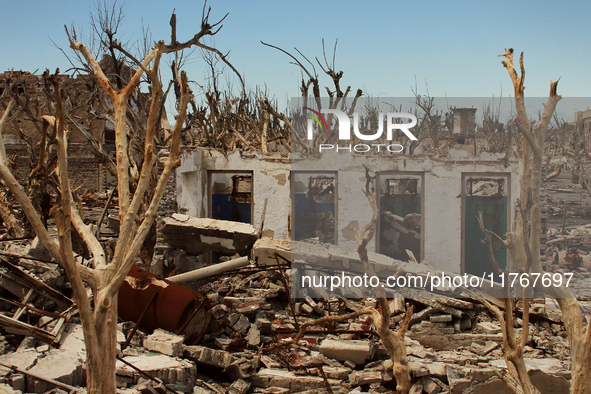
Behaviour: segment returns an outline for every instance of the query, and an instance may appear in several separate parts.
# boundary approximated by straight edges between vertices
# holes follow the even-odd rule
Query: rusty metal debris
[[[119,316],[125,321],[138,322],[143,312],[145,312],[139,326],[150,331],[159,328],[175,333],[184,335],[192,341],[197,341],[203,336],[211,318],[210,305],[206,297],[183,286],[159,277],[138,267],[133,266],[119,292]],[[159,294],[154,301],[153,297],[155,293]]]

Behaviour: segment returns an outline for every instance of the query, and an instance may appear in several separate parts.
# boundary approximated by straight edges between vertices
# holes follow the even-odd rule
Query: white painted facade
[[[516,199],[519,195],[520,166],[517,160],[512,160],[509,167],[505,168],[502,155],[482,155],[475,158],[468,152],[461,150],[450,150],[444,158],[425,155],[393,155],[386,157],[366,156],[362,154],[351,156],[333,152],[325,153],[321,159],[308,159],[296,162],[276,153],[265,155],[259,154],[199,149],[183,153],[180,166],[177,170],[177,198],[180,211],[192,216],[205,217],[209,215],[208,202],[208,172],[215,171],[251,172],[253,177],[252,216],[254,228],[260,228],[265,198],[267,203],[264,227],[266,235],[285,240],[290,236],[291,208],[291,194],[290,175],[292,171],[337,171],[337,245],[357,249],[351,228],[364,226],[372,216],[372,210],[362,190],[365,186],[365,165],[373,172],[393,174],[413,173],[422,176],[422,258],[439,269],[451,272],[461,272],[463,255],[462,234],[463,213],[463,189],[466,177],[502,176],[507,180],[508,210],[510,216],[507,222],[511,226]],[[368,251],[376,251],[375,236],[368,246]]]

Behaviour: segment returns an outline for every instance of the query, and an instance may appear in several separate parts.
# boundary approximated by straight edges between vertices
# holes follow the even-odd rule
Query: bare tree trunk
[[[96,327],[98,344],[102,352],[92,354],[87,357],[87,390],[89,394],[98,394],[116,392],[116,376],[113,372],[116,368],[116,355],[117,345],[116,341],[117,335],[117,306],[113,305],[107,312],[104,319],[96,322]],[[115,305],[118,299],[114,298]]]
[[[583,324],[584,320],[579,303],[576,299],[572,297],[566,298],[557,298],[563,316],[563,320],[568,336],[571,353],[571,360],[572,364],[571,371],[571,394],[591,394],[591,325],[588,321],[586,328]]]
[[[113,105],[115,116],[117,171],[121,223],[118,241],[111,261],[107,261],[106,253],[91,228],[84,223],[69,183],[64,108],[57,74],[50,78],[54,88],[56,117],[44,116],[45,136],[49,125],[56,129],[57,165],[56,174],[59,181],[59,203],[54,212],[58,233],[58,243],[50,236],[33,202],[33,196],[28,195],[8,169],[5,161],[0,160],[0,178],[21,206],[40,241],[66,271],[79,312],[84,335],[87,357],[87,389],[89,393],[116,394],[116,350],[117,296],[119,289],[133,265],[148,234],[153,225],[168,180],[174,170],[180,163],[180,135],[184,124],[190,97],[187,75],[183,72],[180,77],[181,96],[176,123],[172,131],[169,155],[161,175],[154,186],[150,186],[158,156],[155,145],[155,130],[160,109],[158,97],[161,90],[158,68],[162,54],[173,52],[196,45],[208,50],[216,51],[198,42],[203,36],[216,34],[212,29],[220,23],[210,25],[207,20],[209,13],[204,13],[201,31],[185,44],[176,42],[167,47],[161,40],[142,62],[137,61],[138,69],[124,88],[115,91],[98,63],[91,53],[67,31],[71,47],[82,55],[91,67],[100,85]],[[137,87],[144,72],[148,74],[151,83],[152,103],[147,121],[144,143],[144,160],[134,193],[130,191],[129,174],[131,165],[128,154],[129,143],[126,128],[128,100]],[[78,233],[92,254],[91,266],[81,265],[73,255],[72,233]],[[45,152],[42,148],[38,167],[47,166]],[[85,284],[91,287],[93,294],[93,306],[90,301]],[[147,208],[140,216],[139,211],[143,202]],[[39,174],[45,174],[44,168],[39,168]]]
[[[503,64],[507,69],[512,80],[515,94],[515,103],[518,120],[517,124],[522,136],[522,150],[523,172],[521,179],[520,207],[516,222],[517,228],[515,232],[507,234],[507,242],[515,266],[522,272],[542,272],[540,253],[541,215],[541,199],[540,192],[542,180],[543,151],[547,130],[560,97],[557,93],[557,81],[551,82],[548,102],[544,103],[544,110],[541,117],[532,127],[528,120],[523,96],[525,71],[522,52],[520,58],[521,77],[513,67],[513,48],[505,50]],[[591,333],[590,324],[585,328],[583,324],[584,319],[578,301],[564,287],[555,289],[544,289],[548,293],[553,293],[560,306],[570,345],[572,365],[571,370],[572,375],[570,392],[578,394],[591,394]],[[523,375],[524,363],[518,359],[523,359],[522,351],[509,342],[509,346],[512,350],[509,359],[517,370],[519,376]],[[504,330],[504,342],[512,341],[512,335],[507,335]],[[525,251],[525,259],[514,259],[521,256],[520,250]],[[525,340],[526,326],[524,317],[524,332],[521,339]],[[524,301],[524,314],[529,311]],[[510,333],[509,326],[506,332]],[[529,211],[529,217],[525,216]]]
[[[15,98],[11,98],[9,102],[0,119],[0,162],[6,165],[7,161],[6,152],[4,143],[3,138],[4,127],[8,120],[11,111],[14,107],[16,103],[14,99]]]
[[[372,314],[376,328],[384,346],[387,350],[390,357],[393,363],[393,373],[397,383],[396,390],[401,393],[408,393],[411,387],[410,371],[408,365],[408,360],[404,341],[404,337],[409,327],[413,311],[412,307],[408,308],[403,320],[400,325],[397,332],[393,333],[389,328],[391,317],[391,312],[384,288],[378,286],[376,289],[377,300],[380,307],[380,311],[373,309]],[[358,245],[358,253],[365,270],[368,275],[375,276],[375,272],[369,263],[367,245],[374,236],[379,212],[377,205],[375,190],[373,183],[376,176],[370,176],[368,168],[364,166],[366,173],[366,182],[364,192],[372,208],[373,213],[372,218],[368,223],[359,230],[354,230],[356,241]]]
[[[409,326],[413,311],[412,307],[408,308],[396,333],[392,332],[389,327],[390,319],[390,312],[389,303],[386,298],[379,297],[378,302],[381,309],[381,313],[376,310],[372,311],[372,315],[374,319],[374,324],[380,336],[382,343],[387,350],[390,357],[393,363],[393,374],[397,381],[396,391],[402,393],[408,393],[411,387],[411,382],[410,373],[404,338]]]
[[[528,375],[523,354],[529,335],[529,299],[526,298],[522,299],[523,303],[523,321],[521,337],[516,339],[514,328],[513,298],[505,298],[505,308],[504,313],[497,307],[486,300],[482,299],[481,302],[496,315],[500,322],[503,335],[503,344],[502,349],[509,373],[513,379],[519,383],[524,394],[540,394],[539,390],[533,385]]]

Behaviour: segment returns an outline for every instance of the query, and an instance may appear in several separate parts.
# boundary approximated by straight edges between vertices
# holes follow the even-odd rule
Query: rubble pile
[[[549,249],[547,253],[553,262],[561,266],[567,266],[572,269],[579,269],[580,272],[587,272],[591,271],[591,225],[584,225],[571,228],[567,228],[563,230],[551,227],[547,232],[548,238],[547,245]]]
[[[200,237],[206,249],[233,252],[253,249],[251,264],[209,277],[197,288],[180,290],[183,285],[145,273],[131,273],[126,282],[132,289],[139,275],[147,275],[151,284],[203,303],[184,313],[173,332],[136,321],[119,321],[118,330],[117,384],[122,393],[182,392],[187,393],[377,393],[394,391],[397,385],[392,372],[392,362],[373,325],[373,317],[368,314],[341,321],[332,321],[308,327],[298,343],[289,343],[298,333],[303,324],[325,316],[339,316],[377,305],[374,298],[291,298],[290,275],[292,253],[320,264],[331,259],[353,267],[359,258],[336,247],[301,243],[293,245],[288,241],[257,237],[252,227],[176,215],[164,222],[164,238]],[[86,355],[81,326],[64,277],[35,242],[5,242],[0,275],[0,384],[8,385],[5,392],[70,392],[85,385]],[[413,386],[410,392],[416,394],[480,392],[511,392],[497,374],[506,368],[501,349],[503,339],[499,322],[478,299],[437,297],[423,291],[416,292],[390,301],[392,316],[390,328],[395,331],[405,311],[412,306],[411,326],[405,338]],[[556,302],[544,298],[531,300],[530,335],[524,352],[533,384],[543,393],[567,392],[570,378],[569,353],[567,337]],[[184,333],[194,315],[205,328],[203,336]],[[369,252],[369,258],[378,268],[386,256]],[[515,327],[519,335],[522,323],[519,303],[516,309]],[[412,273],[424,270],[423,264],[406,263]],[[152,308],[163,308],[150,300],[144,307],[148,316]],[[503,303],[490,299],[500,307]]]
[[[591,215],[591,196],[588,191],[577,184],[571,182],[572,175],[571,171],[563,171],[563,176],[546,182],[547,197],[545,203],[545,209],[547,226],[546,233],[546,254],[552,263],[580,272],[584,275],[591,271],[591,226],[589,222]]]

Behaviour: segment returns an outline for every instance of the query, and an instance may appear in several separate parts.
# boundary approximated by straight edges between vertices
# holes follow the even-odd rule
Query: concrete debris
[[[249,346],[254,347],[258,346],[260,344],[261,340],[260,330],[258,329],[256,325],[252,324],[249,330],[246,339],[247,337],[248,344]]]
[[[13,387],[15,386],[11,387],[10,385],[4,383],[0,383],[0,394],[20,394],[23,392],[20,390],[18,390]]]
[[[161,231],[165,242],[170,248],[181,249],[192,255],[199,255],[207,251],[212,251],[226,253],[239,253],[250,249],[257,239],[258,235],[257,230],[250,224],[205,218],[198,218],[180,214],[173,214],[171,217],[162,219],[162,227]]]
[[[479,344],[476,342],[472,343],[469,350],[476,354],[480,356],[484,356],[491,352],[493,350],[497,348],[500,344],[496,342],[491,341],[487,341],[484,346]]]
[[[442,314],[444,315],[430,316],[430,322],[435,323],[444,323],[451,322],[452,320],[452,315],[446,314]]]
[[[228,390],[228,394],[245,394],[248,392],[251,387],[251,383],[245,381],[241,379],[239,379],[232,383],[232,384]]]
[[[38,359],[37,363],[29,370],[29,372],[73,386],[83,386],[85,382],[85,370],[84,365],[85,359],[80,357],[80,353],[76,352],[64,351],[60,349],[51,350],[45,357]],[[27,392],[43,393],[55,386],[47,382],[38,380],[32,376],[27,376]]]
[[[256,259],[259,266],[266,266],[271,265],[284,264],[291,261],[291,241],[265,237],[258,239],[253,246],[253,257]]]
[[[193,390],[193,394],[209,394],[214,393],[216,392],[208,389],[201,388],[203,387],[195,386]]]
[[[494,324],[490,322],[481,322],[479,323],[478,324],[478,330],[483,332],[487,334],[496,334],[501,333],[501,329],[499,325]]]
[[[304,323],[318,318],[346,314],[377,305],[375,298],[346,299],[308,295],[292,299],[289,279],[290,259],[300,259],[319,266],[338,266],[353,270],[360,262],[357,253],[337,246],[258,237],[252,226],[174,214],[164,224],[167,247],[175,248],[182,243],[186,253],[209,250],[231,253],[252,251],[250,257],[255,263],[232,274],[222,273],[190,289],[144,271],[133,271],[119,300],[120,308],[132,311],[135,317],[119,323],[118,344],[128,343],[119,355],[123,361],[117,361],[117,385],[123,394],[165,392],[164,388],[124,362],[129,363],[179,392],[203,394],[221,393],[246,394],[328,393],[327,386],[334,393],[373,393],[394,391],[396,387],[391,361],[375,330],[372,315],[361,315],[346,321],[321,323],[308,329],[296,346],[282,346],[283,342],[293,338]],[[414,311],[405,341],[414,394],[505,393],[508,389],[495,373],[506,368],[501,349],[503,339],[499,323],[477,299],[446,297],[434,298],[430,293],[414,289],[391,299],[392,329],[401,321],[403,313],[412,305]],[[19,371],[27,372],[73,386],[84,387],[86,374],[84,337],[77,316],[64,323],[54,343],[3,331],[4,337],[0,338],[0,394],[6,385],[6,392],[46,392],[54,388],[51,383]],[[532,381],[542,394],[567,391],[570,378],[568,341],[558,305],[554,300],[538,298],[531,301],[530,336],[525,349],[526,362]],[[395,260],[370,252],[368,257],[377,271],[402,270],[419,275],[434,271],[429,265]],[[35,278],[54,269],[52,263],[39,262],[43,265],[19,264],[20,269]],[[50,333],[58,324],[46,315],[31,322]],[[23,287],[12,281],[6,285],[7,293],[23,295]],[[415,226],[422,218],[408,214],[398,225]],[[523,323],[519,302],[515,310],[515,329],[518,334]],[[12,317],[19,308],[0,303],[3,314]],[[161,324],[146,328],[146,322],[159,320],[172,324],[168,329]],[[139,304],[127,295],[147,291]],[[144,308],[147,312],[138,331],[135,323]],[[187,334],[192,325],[199,328],[199,339]],[[52,303],[64,309],[57,297]],[[158,289],[158,297],[154,296],[150,289]],[[503,303],[490,299],[502,309]],[[177,289],[171,296],[167,294],[173,287]],[[576,272],[585,273],[582,264]]]
[[[183,355],[183,345],[184,337],[182,336],[176,335],[160,329],[156,329],[153,334],[149,335],[144,339],[143,346],[146,350],[157,352],[166,355],[174,357],[179,357]]]
[[[46,345],[24,349],[15,353],[0,356],[0,364],[14,366],[22,370],[28,371],[32,375],[16,374],[8,368],[0,367],[0,379],[9,382],[13,386],[27,392],[43,393],[55,386],[51,383],[35,378],[33,375],[38,375],[48,379],[53,379],[71,386],[80,386],[85,384],[85,350],[81,327],[70,323],[61,339],[59,348],[50,348]]]
[[[53,257],[49,251],[43,246],[38,237],[35,237],[30,244],[25,247],[25,253],[29,256],[37,259],[51,261]],[[28,264],[25,261],[24,264]],[[54,240],[57,241],[57,239]]]
[[[320,377],[314,377],[297,374],[287,370],[262,368],[251,380],[252,384],[257,387],[267,387],[274,386],[289,389],[291,393],[295,393],[313,389],[320,389],[325,387],[325,381]],[[328,379],[329,384],[332,386],[337,386],[342,384],[342,382],[334,379]]]
[[[373,383],[377,383],[382,381],[382,375],[378,372],[353,371],[349,376],[349,380],[352,385],[356,386],[367,385]]]
[[[370,359],[373,355],[374,351],[374,347],[372,343],[368,341],[354,340],[335,340],[325,339],[321,344],[319,349],[320,353],[327,357],[340,361],[345,361],[349,360],[357,364],[364,364],[366,360]]]
[[[244,315],[240,313],[235,313],[230,316],[230,324],[234,331],[235,331],[240,334],[244,334],[249,329],[251,325],[248,318]]]
[[[0,381],[2,381],[10,383],[12,387],[17,388],[22,391],[24,391],[26,383],[25,382],[26,377],[24,375],[15,373],[9,368],[2,366],[2,364],[14,366],[18,367],[19,369],[26,370],[30,369],[42,355],[34,349],[29,349],[19,352],[0,356]]]
[[[423,391],[423,385],[419,383],[415,383],[411,388],[409,392],[409,394],[421,394]]]
[[[235,361],[235,357],[231,353],[202,346],[184,346],[184,357],[194,361],[202,365],[221,369],[225,369],[231,365]]]
[[[136,356],[127,356],[122,358],[138,368],[154,377],[159,379],[165,384],[172,384],[186,387],[185,390],[194,387],[196,372],[197,371],[195,363],[183,359],[170,357],[163,354],[153,353],[146,353]],[[118,360],[117,363],[117,381],[119,387],[129,387],[137,384],[142,380],[146,380],[143,376],[129,366]]]

